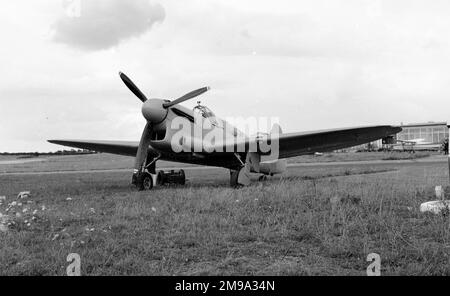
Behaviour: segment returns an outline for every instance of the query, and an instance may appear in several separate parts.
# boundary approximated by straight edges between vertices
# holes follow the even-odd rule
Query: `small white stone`
[[[444,192],[442,186],[438,185],[440,186],[435,186],[435,192],[436,198],[441,199],[445,198],[444,197]]]
[[[439,214],[440,213],[444,210],[450,210],[450,200],[438,200],[434,201],[431,201],[423,203],[420,206],[420,212],[430,212],[435,214]]]
[[[0,232],[7,232],[8,231],[8,227],[5,225],[1,223],[0,224]]]

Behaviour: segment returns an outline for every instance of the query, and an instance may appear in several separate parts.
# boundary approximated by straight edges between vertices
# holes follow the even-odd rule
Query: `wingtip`
[[[390,131],[391,129],[392,134],[396,134],[402,131],[402,128],[397,126],[390,126]]]

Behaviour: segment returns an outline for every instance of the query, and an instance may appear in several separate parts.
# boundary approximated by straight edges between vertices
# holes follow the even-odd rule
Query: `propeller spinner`
[[[167,115],[167,109],[173,106],[188,100],[196,97],[202,94],[210,89],[209,87],[204,87],[190,92],[172,101],[157,99],[148,99],[144,94],[132,81],[128,76],[121,72],[119,72],[120,77],[127,87],[144,103],[142,107],[142,113],[144,117],[147,121],[155,124],[159,123],[163,121]]]

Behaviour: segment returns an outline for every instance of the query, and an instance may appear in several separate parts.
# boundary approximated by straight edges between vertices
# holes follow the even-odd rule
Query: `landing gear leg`
[[[240,170],[230,170],[230,186],[234,188],[239,187],[238,181],[239,171]]]
[[[238,170],[230,170],[230,186],[233,187],[237,188],[235,187],[248,186],[250,183],[250,170],[247,164]]]
[[[135,170],[132,177],[132,184],[136,186],[139,191],[148,190],[152,189],[154,184],[153,183],[153,179],[152,174],[154,175],[155,174],[156,160],[159,158],[151,158],[147,157],[145,162],[145,166],[141,166],[140,170]]]

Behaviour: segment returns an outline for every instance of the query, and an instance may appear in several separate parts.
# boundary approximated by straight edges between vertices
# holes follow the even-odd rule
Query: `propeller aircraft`
[[[255,137],[248,136],[224,120],[219,118],[208,108],[199,104],[192,110],[181,105],[185,101],[192,99],[208,91],[209,87],[200,88],[171,101],[166,99],[148,98],[133,82],[128,76],[120,72],[120,78],[129,89],[142,103],[142,114],[146,121],[146,124],[139,142],[125,141],[77,140],[47,140],[51,143],[95,151],[135,157],[132,183],[140,190],[150,190],[154,185],[163,184],[164,180],[177,179],[184,185],[185,179],[184,171],[165,173],[161,171],[156,172],[156,161],[163,160],[207,166],[223,167],[230,170],[230,185],[234,187],[249,185],[251,173],[260,174],[260,179],[284,172],[287,168],[286,159],[290,157],[332,151],[367,143],[400,132],[401,128],[388,125],[383,125],[334,129],[283,134],[279,125],[274,124],[269,134],[258,133]]]

